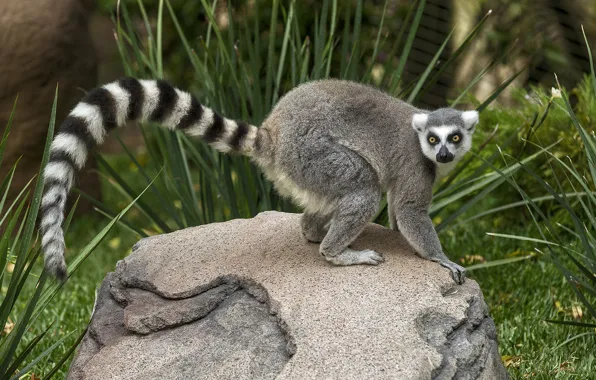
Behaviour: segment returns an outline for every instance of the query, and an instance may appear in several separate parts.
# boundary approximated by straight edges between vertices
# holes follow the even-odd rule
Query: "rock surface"
[[[140,241],[130,256],[118,263],[116,271],[108,275],[102,284],[90,326],[70,369],[69,379],[307,379],[314,378],[373,379],[507,379],[508,375],[500,360],[494,323],[488,316],[487,308],[477,283],[471,280],[460,286],[454,284],[447,270],[417,257],[400,234],[376,225],[369,225],[353,246],[357,249],[371,248],[383,254],[386,261],[378,266],[333,267],[319,256],[317,244],[308,243],[300,236],[299,215],[269,212],[250,218],[192,228]]]

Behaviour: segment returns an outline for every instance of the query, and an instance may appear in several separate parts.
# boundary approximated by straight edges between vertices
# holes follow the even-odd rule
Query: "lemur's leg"
[[[465,279],[465,268],[449,260],[443,252],[438,236],[426,209],[402,204],[397,204],[395,208],[397,222],[400,231],[409,243],[417,252],[421,257],[438,263],[442,266],[448,268],[454,281],[459,284],[463,283]]]
[[[321,244],[319,251],[327,260],[337,265],[348,265],[365,264],[376,265],[383,261],[382,256],[371,250],[356,251],[349,248],[348,247],[358,236],[363,229],[375,214],[378,209],[380,198],[380,190],[372,188],[367,188],[362,190],[358,190],[341,198],[337,203],[337,207],[328,232]]]
[[[332,214],[325,215],[314,213],[304,212],[301,218],[301,227],[303,236],[309,241],[315,243],[320,243],[323,239],[327,232],[326,225],[331,218]]]
[[[387,208],[388,218],[389,224],[391,229],[397,231],[399,230],[397,223],[394,207],[394,202],[393,195],[391,191],[387,191]]]
[[[338,265],[369,264],[378,264],[383,258],[373,251],[358,252],[347,248],[353,242],[378,209],[381,191],[378,176],[374,169],[366,159],[348,147],[338,143],[337,139],[326,134],[325,129],[318,126],[319,121],[313,120],[309,122],[299,123],[284,134],[280,134],[280,139],[285,137],[289,140],[281,140],[276,155],[276,170],[282,172],[302,190],[315,194],[332,206],[332,218],[329,229],[321,243],[319,251],[326,259]],[[304,202],[300,199],[296,199],[300,203]]]

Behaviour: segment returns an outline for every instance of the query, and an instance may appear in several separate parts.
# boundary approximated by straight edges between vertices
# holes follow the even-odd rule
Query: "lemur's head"
[[[413,129],[417,132],[423,153],[427,157],[432,161],[438,164],[444,164],[459,160],[471,149],[472,136],[479,119],[478,111],[460,111],[450,108],[442,108],[435,111],[427,113],[418,113],[413,115],[412,122]]]

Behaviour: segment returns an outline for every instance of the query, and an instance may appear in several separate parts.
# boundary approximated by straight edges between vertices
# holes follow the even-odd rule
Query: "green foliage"
[[[259,57],[267,57],[271,34],[279,36],[278,32],[285,27],[281,17],[288,17],[273,6],[273,0],[260,0],[208,1],[213,17],[209,14],[202,1],[169,0],[169,6],[178,17],[177,23],[170,16],[162,19],[163,60],[167,78],[175,83],[182,83],[195,77],[194,68],[188,64],[188,54],[179,37],[179,31],[192,41],[193,47],[200,43],[202,49],[211,48],[211,55],[216,52],[217,46],[205,44],[212,27],[208,20],[215,18],[218,30],[228,42],[231,34],[240,36],[242,24],[247,22],[254,31],[258,27],[258,34],[249,34],[252,46],[247,46],[242,39],[231,40],[242,56],[251,50],[257,53]],[[361,2],[355,7],[356,1],[336,1],[335,28],[336,44],[339,39],[359,38],[359,45],[356,51],[344,50],[341,55],[335,55],[330,70],[335,77],[346,70],[347,60],[342,58],[354,53],[363,59],[359,61],[353,60],[349,68],[352,72],[369,66],[375,59],[382,63],[390,59],[395,66],[400,51],[393,48],[392,42],[400,40],[403,45],[403,24],[411,21],[412,9],[414,4],[390,4],[385,8],[381,2]],[[293,27],[303,36],[316,34],[321,26],[330,27],[328,20],[323,20],[327,25],[321,25],[321,17],[326,7],[329,14],[329,4],[313,0],[293,1],[292,5],[295,21]],[[144,11],[140,10],[137,0],[121,0],[121,10],[126,7],[131,18],[136,22],[145,17],[154,27],[159,17],[160,0],[142,0]],[[117,0],[102,0],[101,10],[105,13],[118,17]],[[282,38],[275,38],[275,52],[281,51]],[[289,7],[291,1],[278,2],[278,6]],[[385,41],[383,49],[378,49],[377,39]],[[272,23],[272,15],[277,12],[278,22]],[[353,23],[357,17],[358,23]]]
[[[583,142],[566,109],[559,104],[552,104],[552,94],[539,87],[533,87],[529,91],[517,90],[518,108],[503,110],[489,116],[488,123],[497,122],[506,129],[512,129],[522,127],[518,133],[518,138],[506,152],[519,158],[524,154],[531,154],[541,149],[540,146],[559,141],[557,145],[549,151],[558,158],[567,157],[574,162],[579,170],[583,171],[588,169],[587,162],[583,161]],[[587,132],[594,132],[593,122],[596,118],[596,101],[592,95],[591,82],[590,77],[586,77],[576,89],[572,90],[570,95],[575,98],[574,112],[580,123],[587,126]],[[548,155],[543,155],[542,157],[534,161],[530,167],[533,171],[540,172],[542,177],[548,182],[552,181],[555,175],[562,174],[560,168],[548,165],[554,160]],[[541,192],[539,187],[534,190],[529,186],[525,186],[530,195],[535,196]],[[523,178],[519,178],[519,183],[523,184]]]
[[[527,209],[538,231],[539,239],[522,236],[503,236],[505,237],[535,242],[540,244],[535,250],[545,254],[564,276],[575,294],[587,311],[587,317],[580,321],[583,312],[575,315],[575,320],[552,320],[552,322],[582,327],[591,329],[596,327],[596,135],[587,131],[580,120],[590,122],[590,116],[578,117],[570,103],[567,94],[560,88],[560,95],[555,92],[549,103],[564,112],[567,124],[572,124],[583,151],[575,157],[561,156],[555,149],[547,148],[548,165],[551,170],[545,174],[552,180],[547,181],[542,173],[524,165],[524,170],[540,189],[553,198],[561,209],[562,223],[556,223],[543,211],[537,202],[531,199],[523,185],[515,181],[510,181],[527,203]],[[593,100],[596,95],[596,76],[593,69],[580,90],[578,110],[585,110],[593,107]],[[594,335],[592,330],[560,343],[565,344],[572,340],[587,334]],[[589,94],[590,99],[582,94]],[[568,194],[569,188],[574,192]],[[577,154],[577,149],[572,150]]]
[[[499,343],[499,351],[512,379],[591,379],[596,358],[593,348],[596,343],[596,334],[580,336],[568,342],[579,334],[576,326],[554,325],[545,320],[560,319],[576,320],[578,311],[582,308],[586,319],[586,310],[555,266],[532,249],[536,244],[529,241],[506,239],[487,235],[486,231],[494,230],[490,218],[480,218],[471,223],[459,225],[442,233],[441,240],[443,247],[450,257],[466,266],[470,271],[469,276],[479,284],[489,309],[490,315],[496,324]],[[498,231],[508,234],[534,236],[536,228],[531,222],[523,226],[501,226]],[[480,267],[482,263],[506,259],[523,258],[528,256],[532,257],[513,264],[484,268]]]
[[[540,175],[530,169],[526,170],[547,192],[555,198],[557,203],[566,214],[565,224],[553,225],[550,219],[538,211],[537,207],[531,207],[532,216],[539,229],[540,234],[544,240],[549,240],[556,244],[547,244],[547,249],[550,257],[567,279],[580,300],[582,300],[592,319],[592,323],[571,322],[579,326],[588,327],[596,327],[596,136],[587,132],[582,126],[570,105],[567,96],[563,93],[564,108],[577,131],[583,144],[584,150],[583,165],[575,164],[582,161],[574,161],[570,158],[560,158],[549,151],[549,155],[553,158],[552,167],[558,167],[564,175],[554,175],[555,180],[552,186],[541,178]],[[565,193],[567,186],[571,187],[575,193],[582,194],[577,197],[570,197]],[[592,76],[592,81],[596,81],[596,77]],[[523,190],[519,189],[524,195]]]

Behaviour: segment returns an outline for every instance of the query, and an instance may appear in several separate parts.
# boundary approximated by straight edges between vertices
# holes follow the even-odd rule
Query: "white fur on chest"
[[[458,162],[456,161],[451,161],[453,162],[445,163],[440,163],[436,164],[436,174],[435,183],[446,176],[454,169]]]

